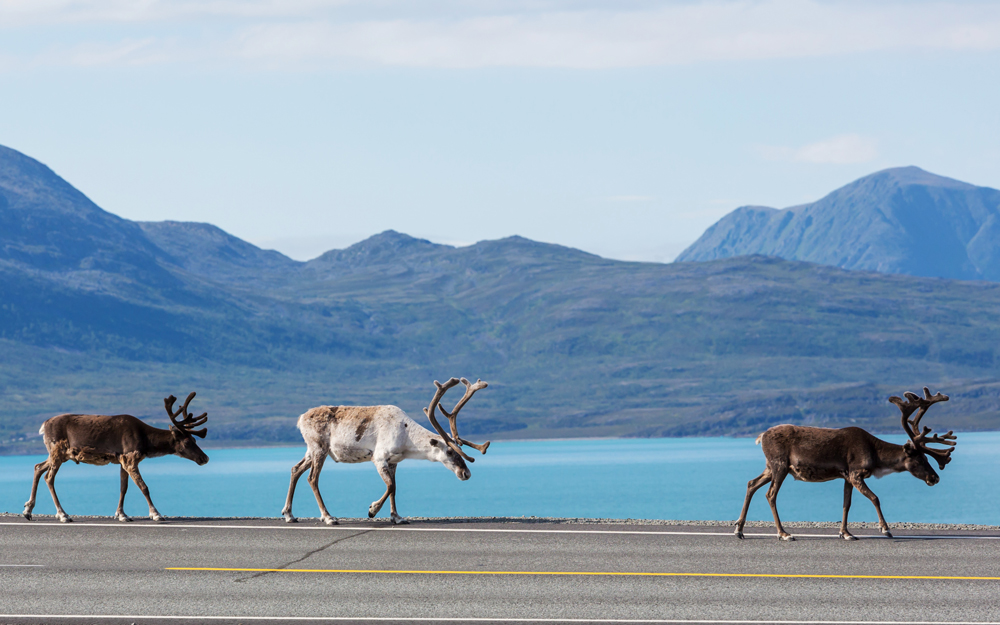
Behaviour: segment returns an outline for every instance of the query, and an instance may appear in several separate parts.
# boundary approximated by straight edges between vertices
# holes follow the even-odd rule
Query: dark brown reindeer
[[[846,529],[852,492],[855,488],[874,504],[882,533],[891,538],[889,527],[883,516],[878,497],[866,486],[865,479],[873,476],[879,478],[890,473],[906,471],[931,486],[938,483],[939,477],[927,460],[928,455],[934,458],[942,470],[949,461],[957,439],[951,430],[943,436],[928,436],[932,430],[926,426],[920,431],[919,423],[929,407],[937,402],[948,401],[949,397],[940,393],[932,396],[928,388],[924,387],[924,398],[910,392],[904,393],[907,401],[895,396],[889,398],[902,412],[902,426],[910,440],[901,445],[886,442],[857,427],[838,429],[781,425],[772,427],[758,437],[756,443],[761,444],[766,458],[766,468],[762,474],[749,482],[744,504],[735,532],[737,538],[743,538],[743,531],[749,506],[754,492],[771,481],[767,496],[774,518],[780,540],[795,540],[782,527],[776,507],[776,497],[783,481],[789,472],[795,479],[810,482],[824,482],[839,478],[845,480],[843,517],[839,535],[846,540],[856,540]],[[947,450],[928,447],[930,443],[948,445]]]
[[[130,415],[97,415],[63,414],[47,419],[39,430],[50,456],[44,461],[36,465],[30,498],[22,514],[30,521],[40,478],[44,475],[55,505],[59,522],[72,522],[59,503],[54,486],[54,480],[61,464],[69,460],[96,465],[119,464],[121,481],[120,497],[115,517],[118,521],[131,521],[122,508],[130,476],[148,501],[150,518],[155,521],[164,520],[151,501],[148,489],[138,470],[138,465],[143,459],[173,454],[203,465],[210,459],[198,446],[193,437],[206,437],[207,429],[193,429],[207,422],[207,412],[195,418],[186,409],[197,393],[191,392],[179,410],[174,411],[173,406],[177,398],[171,395],[163,400],[171,422],[170,429],[155,428]],[[185,418],[176,420],[181,414]]]

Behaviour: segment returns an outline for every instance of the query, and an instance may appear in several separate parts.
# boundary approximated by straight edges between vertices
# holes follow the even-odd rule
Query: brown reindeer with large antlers
[[[56,508],[58,519],[63,523],[72,521],[60,505],[54,486],[54,481],[61,464],[69,460],[96,465],[119,464],[121,483],[120,496],[115,518],[124,522],[131,521],[122,508],[130,476],[148,501],[150,518],[160,522],[163,518],[151,501],[148,489],[138,470],[138,465],[143,459],[173,454],[203,465],[210,459],[198,446],[193,437],[206,437],[207,429],[193,429],[207,422],[207,412],[195,418],[186,410],[197,393],[191,392],[181,407],[174,411],[173,406],[177,398],[171,395],[163,400],[172,425],[166,430],[153,427],[130,415],[98,415],[64,414],[53,417],[44,422],[39,431],[48,450],[48,458],[35,466],[34,479],[30,497],[23,512],[24,517],[31,520],[40,478],[44,475]]]
[[[910,440],[901,445],[886,442],[857,427],[838,429],[781,425],[772,427],[758,437],[756,443],[761,444],[766,458],[766,468],[762,474],[749,482],[744,504],[735,532],[737,538],[743,538],[743,531],[749,506],[754,492],[771,481],[767,495],[780,540],[795,540],[782,527],[776,507],[776,497],[783,481],[789,472],[795,479],[810,482],[824,482],[839,478],[845,480],[843,516],[839,535],[846,540],[856,539],[846,530],[853,489],[857,489],[874,504],[884,536],[892,536],[883,516],[878,497],[866,486],[865,479],[905,471],[933,486],[939,482],[939,477],[927,460],[928,455],[934,458],[942,470],[949,461],[957,439],[951,430],[945,435],[928,437],[931,431],[929,427],[919,428],[920,421],[930,406],[950,399],[939,392],[932,396],[928,388],[924,387],[924,398],[910,392],[904,393],[907,401],[895,396],[889,398],[901,411],[903,428]],[[930,443],[947,445],[947,450],[929,447]]]
[[[461,449],[465,444],[485,454],[490,442],[479,445],[459,438],[456,421],[458,413],[477,391],[487,387],[487,383],[478,380],[473,384],[466,379],[451,378],[443,384],[435,381],[436,391],[429,406],[423,410],[437,432],[438,437],[411,419],[400,408],[390,405],[360,407],[354,406],[322,406],[311,409],[299,417],[297,425],[307,445],[305,457],[292,468],[290,486],[282,514],[290,524],[298,521],[292,514],[292,501],[297,481],[306,470],[311,470],[308,479],[321,513],[321,521],[329,525],[336,525],[338,520],[330,515],[324,503],[318,487],[319,476],[326,458],[330,456],[335,462],[354,463],[369,461],[374,463],[387,488],[383,496],[369,506],[368,517],[374,517],[389,498],[392,524],[407,523],[397,512],[395,498],[395,471],[398,463],[406,459],[421,459],[440,462],[455,473],[460,480],[468,480],[471,474],[464,460],[475,461]],[[439,404],[445,393],[460,383],[466,386],[465,394],[450,412]],[[449,419],[451,434],[446,433],[435,417],[436,409]]]

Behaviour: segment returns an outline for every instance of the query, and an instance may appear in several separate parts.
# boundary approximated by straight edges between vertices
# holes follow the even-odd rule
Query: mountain
[[[255,284],[270,277],[280,276],[294,270],[299,263],[273,250],[263,250],[234,236],[211,224],[187,222],[165,221],[161,222],[136,222],[151,242],[165,252],[170,263],[200,277],[223,282]]]
[[[196,357],[239,363],[249,359],[271,363],[277,356],[270,346],[287,344],[290,338],[314,350],[358,349],[341,324],[355,322],[348,316],[318,325],[308,309],[282,314],[283,303],[255,295],[249,286],[302,265],[277,253],[261,250],[209,225],[171,222],[138,224],[106,212],[40,162],[13,150],[0,147],[0,338],[21,344],[140,361],[151,360],[177,362]]]
[[[158,264],[164,255],[161,249],[144,238],[138,225],[104,211],[41,163],[6,147],[0,146],[0,258],[2,264],[46,273],[52,277],[72,273],[77,285],[100,289],[103,279],[133,279],[162,288],[176,286],[176,281]]]
[[[737,209],[716,223],[678,257],[677,261],[703,261],[758,254],[835,266],[847,269],[954,279],[1000,281],[1000,190],[976,186],[932,174],[915,167],[903,167],[874,173],[836,190],[817,202],[779,210],[765,207],[745,206]]]
[[[868,273],[772,257],[750,256],[699,263],[634,263],[609,260],[569,248],[513,237],[461,247],[440,245],[391,230],[304,263],[258,248],[208,224],[131,222],[106,213],[41,164],[11,150],[0,152],[1,229],[0,251],[0,453],[38,452],[38,423],[57,412],[130,413],[163,425],[162,397],[198,391],[198,410],[209,411],[209,446],[301,443],[294,421],[306,409],[321,404],[396,404],[417,418],[433,390],[433,380],[454,376],[479,377],[491,383],[462,414],[461,432],[474,437],[523,438],[756,434],[771,424],[857,425],[898,434],[898,415],[885,397],[928,384],[953,396],[933,417],[955,430],[1000,428],[1000,284]]]

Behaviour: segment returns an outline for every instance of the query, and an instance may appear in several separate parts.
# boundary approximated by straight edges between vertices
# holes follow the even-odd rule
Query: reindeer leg
[[[368,514],[369,518],[374,518],[378,513],[381,509],[385,502],[389,498],[390,492],[389,486],[386,491],[377,501],[370,503]]]
[[[57,516],[60,522],[67,523],[73,521],[64,511],[58,499],[54,486],[54,481],[57,473],[62,463],[50,457],[49,464],[49,470],[45,477],[46,482],[48,486],[56,508]]]
[[[766,468],[764,472],[759,476],[748,482],[747,492],[742,510],[736,527],[735,534],[740,539],[744,538],[743,532],[749,507],[753,496],[757,490],[766,484],[771,481],[771,476],[770,469]]]
[[[320,474],[326,458],[326,453],[322,454],[313,454],[312,465],[310,473],[307,479],[312,489],[321,513],[321,521],[328,525],[338,525],[337,519],[331,516],[326,507],[323,500],[318,487]]]
[[[387,487],[386,491],[379,500],[372,503],[369,508],[369,518],[374,517],[382,507],[387,499],[391,499],[390,504],[391,513],[390,517],[392,524],[406,524],[408,523],[404,518],[400,517],[396,511],[394,498],[395,492],[395,464],[391,464],[386,461],[375,462],[376,468],[385,483]]]
[[[789,541],[795,541],[794,537],[787,533],[781,524],[776,505],[776,500],[779,489],[788,472],[788,467],[780,467],[778,470],[773,472],[772,482],[767,493],[767,498],[772,511],[780,540]]]
[[[395,495],[396,491],[395,484],[395,473],[397,465],[396,463],[390,463],[388,466],[388,472],[392,482],[391,493],[390,491],[389,496],[391,515],[391,519],[394,524],[408,524],[409,522],[397,514]]]
[[[49,469],[49,458],[46,461],[36,464],[34,470],[34,477],[29,500],[25,504],[23,515],[29,522],[32,518],[32,512],[35,505],[37,490],[40,479]]]
[[[130,522],[132,519],[126,515],[123,508],[128,485],[129,475],[123,466],[120,470],[120,496],[118,506],[114,518],[122,522]]]
[[[852,482],[854,487],[872,502],[876,510],[882,534],[891,539],[892,537],[889,527],[883,516],[880,506],[879,498],[868,488],[863,478],[852,476]]]
[[[389,497],[394,487],[394,478],[389,475],[386,467],[388,463],[377,463],[373,461],[378,472],[386,484],[387,488],[384,494],[376,501],[370,504],[368,514],[369,518],[374,518],[381,509],[385,502]]]
[[[165,520],[155,507],[151,499],[148,488],[138,470],[138,461],[127,460],[122,464],[123,468],[133,480],[144,496],[147,501],[149,508],[149,515],[151,519],[158,522]]]
[[[311,462],[311,456],[309,453],[291,469],[291,479],[285,505],[281,512],[287,523],[295,523],[299,520],[292,515],[292,501],[297,482],[301,476],[308,468]]]
[[[856,537],[849,533],[847,526],[848,515],[851,503],[852,493],[854,487],[848,479],[845,479],[844,492],[844,502],[842,523],[840,529],[840,537],[846,540],[856,540]]]

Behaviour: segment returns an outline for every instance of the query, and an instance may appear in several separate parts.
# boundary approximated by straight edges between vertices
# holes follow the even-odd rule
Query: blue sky
[[[242,238],[303,260],[390,228],[439,242],[463,244],[517,234],[623,259],[669,261],[723,214],[744,203],[783,207],[817,199],[842,184],[879,169],[910,164],[976,184],[1000,188],[1000,2],[713,1],[489,0],[483,2],[306,0],[178,1],[0,0],[0,142],[43,161],[107,210],[134,220],[209,221]]]

